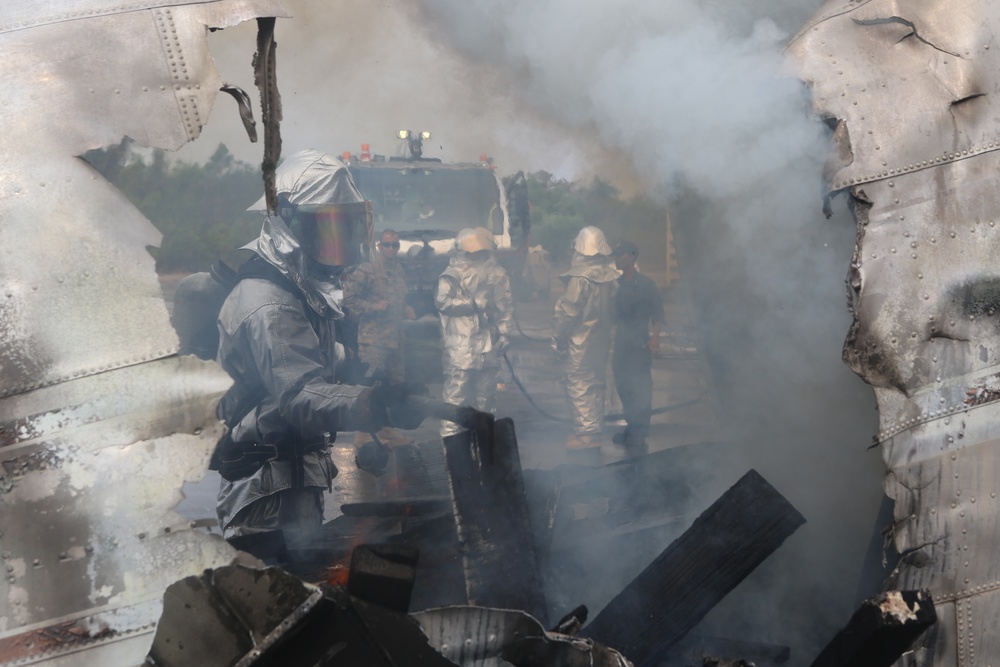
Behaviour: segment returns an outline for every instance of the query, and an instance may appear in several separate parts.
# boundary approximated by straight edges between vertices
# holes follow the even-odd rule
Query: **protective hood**
[[[335,157],[310,148],[294,154],[282,162],[275,174],[276,191],[297,208],[330,204],[366,207],[366,201],[354,183],[345,164]],[[277,268],[300,288],[312,308],[325,317],[338,318],[343,317],[342,290],[327,277],[309,269],[312,262],[298,239],[283,219],[276,215],[269,215],[263,225],[259,238],[245,247],[256,252]],[[247,210],[266,211],[266,203],[263,197]]]
[[[344,316],[342,305],[343,294],[339,286],[324,277],[309,271],[310,260],[286,224],[278,216],[267,216],[258,239],[246,245],[243,249],[252,250],[276,267],[301,290],[310,306],[322,316],[333,319],[338,319]]]
[[[612,250],[605,237],[604,233],[599,228],[592,226],[587,226],[580,230],[574,242],[573,248],[575,252],[587,256],[603,255],[606,256],[611,255]]]
[[[486,230],[482,228],[465,228],[458,233],[455,238],[455,252],[459,254],[476,252],[484,250],[491,250],[495,249],[495,243],[492,235]]]
[[[313,149],[306,149],[286,158],[276,170],[275,181],[277,193],[285,195],[290,203],[299,206],[326,204],[365,204],[365,199],[356,186],[345,164],[336,157]],[[261,198],[247,210],[253,211],[266,211],[265,197]]]
[[[575,251],[569,270],[560,276],[565,279],[572,277],[581,277],[596,283],[604,283],[617,280],[621,273],[614,265],[614,259],[609,256],[601,255],[587,256]]]

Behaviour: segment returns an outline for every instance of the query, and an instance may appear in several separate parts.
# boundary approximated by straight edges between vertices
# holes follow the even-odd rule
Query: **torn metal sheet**
[[[125,135],[146,146],[174,149],[199,136],[221,83],[208,49],[208,26],[226,26],[261,15],[285,15],[278,2],[233,0],[169,6],[121,12],[121,3],[77,1],[56,16],[49,11],[56,3],[9,2],[0,7],[0,26],[34,26],[0,32],[5,75],[0,87],[5,128],[0,145],[5,158],[0,169],[0,251],[0,341],[1,397],[83,376],[167,356],[177,349],[147,247],[159,245],[160,235],[130,203],[78,156],[91,149],[119,143]]]
[[[199,135],[221,83],[208,50],[208,27],[226,27],[255,17],[287,15],[275,0],[172,1],[119,3],[98,0],[14,1],[0,5],[0,47],[6,75],[0,85],[0,104],[6,124],[0,139],[0,286],[0,618],[0,664],[93,665],[139,664],[146,651],[167,583],[231,560],[235,552],[219,538],[198,530],[173,511],[185,481],[201,479],[220,428],[213,405],[231,381],[215,364],[175,356],[177,345],[147,247],[159,244],[160,235],[125,198],[76,155],[129,138],[147,146],[174,149]]]
[[[524,612],[471,606],[454,606],[411,614],[420,624],[431,643],[444,657],[463,667],[501,667],[505,665],[559,665],[563,667],[631,667],[631,663],[617,651],[587,639],[547,632],[537,620]]]
[[[148,659],[154,665],[183,665],[192,664],[215,665],[252,664],[254,657],[283,637],[291,627],[314,610],[322,597],[322,591],[277,568],[260,569],[241,566],[230,566],[207,571],[198,576],[190,576],[170,586],[165,593],[163,612]]]
[[[995,185],[1000,162],[1000,5],[983,0],[964,2],[871,0],[867,2],[827,2],[788,47],[801,77],[811,86],[816,113],[836,124],[834,158],[828,166],[828,191],[845,191],[857,222],[857,242],[847,278],[854,321],[845,344],[844,358],[854,371],[875,387],[880,423],[878,435],[887,469],[885,492],[895,500],[894,543],[903,558],[890,586],[905,589],[930,589],[941,621],[926,635],[915,664],[952,665],[1000,656],[1000,565],[994,555],[1000,547],[997,492],[1000,419],[1000,266],[995,262],[1000,234],[1000,193]]]
[[[953,3],[941,0],[900,3],[896,0],[871,0],[864,2],[829,0],[790,43],[787,49],[799,64],[800,75],[812,88],[814,110],[823,117],[835,120],[838,126],[838,148],[847,148],[848,161],[829,174],[831,191],[959,161],[1000,149],[1000,110],[990,106],[1000,82],[995,73],[1000,65],[1000,54],[993,40],[997,7],[988,0]]]

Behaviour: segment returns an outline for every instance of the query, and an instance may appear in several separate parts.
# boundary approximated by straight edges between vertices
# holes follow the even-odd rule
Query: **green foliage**
[[[238,248],[255,238],[260,231],[261,219],[260,213],[249,213],[245,210],[262,196],[263,186],[258,168],[235,159],[222,143],[204,165],[169,161],[164,151],[156,150],[143,157],[127,141],[118,146],[89,152],[84,157],[126,196],[163,234],[161,248],[151,250],[156,258],[157,269],[160,273],[205,271],[215,259],[221,258],[235,265]]]
[[[647,252],[641,251],[644,265],[657,266],[665,262],[666,232],[666,208],[644,194],[623,200],[615,187],[600,178],[595,178],[588,186],[557,179],[547,172],[537,172],[528,176],[528,196],[531,207],[532,238],[552,253],[555,261],[566,261],[572,254],[571,244],[579,230],[586,226],[596,226],[602,229],[612,244],[628,239]]]
[[[152,250],[157,260],[157,269],[160,273],[203,271],[218,257],[233,265],[239,263],[237,249],[258,236],[262,216],[245,210],[262,196],[263,187],[259,168],[237,160],[222,143],[204,165],[169,160],[164,150],[138,152],[129,140],[119,145],[90,152],[84,157],[113,184],[163,233],[161,248]],[[644,194],[625,200],[611,184],[597,177],[587,185],[558,179],[546,172],[536,172],[527,178],[533,241],[547,248],[558,262],[570,258],[572,241],[583,226],[593,225],[602,229],[612,244],[626,238],[642,248],[642,264],[656,267],[664,261],[666,208]]]

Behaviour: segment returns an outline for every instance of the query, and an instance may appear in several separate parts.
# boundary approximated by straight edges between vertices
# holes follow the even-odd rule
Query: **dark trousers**
[[[648,435],[652,408],[652,380],[651,375],[652,353],[647,347],[643,346],[616,344],[613,351],[612,366],[616,390],[622,402],[623,410],[627,424],[626,435],[630,437],[644,438]]]

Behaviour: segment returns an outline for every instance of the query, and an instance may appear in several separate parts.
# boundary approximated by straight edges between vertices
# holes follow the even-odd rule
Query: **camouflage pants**
[[[397,384],[404,381],[404,369],[401,348],[361,343],[359,347],[359,356],[362,362],[369,365],[367,374],[383,380],[391,384]]]

